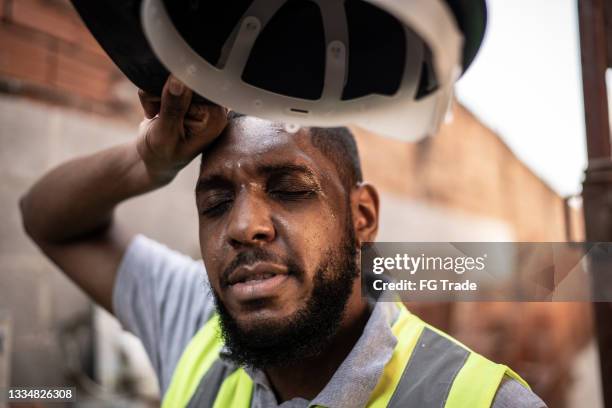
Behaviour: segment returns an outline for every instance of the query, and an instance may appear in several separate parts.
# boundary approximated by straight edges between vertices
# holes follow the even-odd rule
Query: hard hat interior
[[[316,3],[309,0],[290,0],[285,3],[271,19],[258,36],[242,73],[242,80],[251,85],[276,93],[293,97],[314,100],[319,99],[323,93],[326,56],[326,39],[321,10]],[[348,48],[348,73],[342,99],[351,99],[371,94],[393,95],[400,86],[406,60],[406,49],[404,28],[400,22],[385,11],[361,0],[351,0],[344,2],[349,41]],[[184,1],[165,1],[170,18],[188,44],[207,61],[219,68],[223,67],[223,47],[253,0],[234,0],[231,8],[222,2]]]

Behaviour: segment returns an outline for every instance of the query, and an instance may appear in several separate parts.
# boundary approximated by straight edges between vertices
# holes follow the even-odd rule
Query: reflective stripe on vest
[[[199,384],[214,362],[218,360],[219,354],[223,344],[219,336],[219,319],[218,315],[214,315],[196,334],[191,340],[183,352],[173,373],[170,385],[164,397],[162,405],[163,408],[186,407]]]
[[[228,407],[246,407],[250,406],[253,384],[247,373],[242,369],[233,369],[218,358],[213,365],[201,381],[192,398],[187,406],[188,408],[205,407],[221,408]]]
[[[529,387],[520,377],[506,366],[496,364],[473,352],[446,334],[430,326],[408,311],[402,304],[398,304],[400,308],[399,316],[391,328],[397,340],[395,349],[369,399],[367,408],[391,407],[422,408],[490,408],[504,374]],[[214,316],[192,339],[180,359],[163,402],[163,408],[188,407],[227,407],[248,408],[251,404],[254,383],[242,368],[233,369],[218,358],[222,343],[218,337],[219,327],[218,317]]]

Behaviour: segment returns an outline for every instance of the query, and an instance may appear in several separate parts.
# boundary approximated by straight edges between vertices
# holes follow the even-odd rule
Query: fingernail
[[[203,126],[207,125],[208,120],[210,115],[208,111],[205,111],[202,116],[201,122]]]
[[[184,89],[184,85],[177,79],[173,77],[171,79],[170,77],[169,87],[169,91],[172,95],[179,96],[183,93]]]

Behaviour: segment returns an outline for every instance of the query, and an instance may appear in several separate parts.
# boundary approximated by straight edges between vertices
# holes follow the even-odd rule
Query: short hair
[[[310,127],[309,130],[311,143],[316,148],[326,157],[332,162],[345,188],[349,191],[363,180],[360,158],[356,141],[351,131],[346,127],[334,127],[330,128],[318,127]]]
[[[321,127],[309,127],[310,143],[321,152],[335,167],[340,179],[347,191],[349,191],[358,183],[362,182],[363,178],[359,154],[357,144],[353,134],[347,127],[333,127],[329,128]],[[228,112],[228,123],[236,119],[247,116],[233,111]]]

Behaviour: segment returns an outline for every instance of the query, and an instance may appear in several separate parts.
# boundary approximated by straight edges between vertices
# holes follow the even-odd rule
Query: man
[[[343,407],[381,406],[404,407],[540,407],[545,406],[509,368],[489,362],[413,316],[400,304],[361,297],[358,261],[361,243],[375,240],[378,224],[378,195],[373,186],[363,181],[355,142],[348,129],[301,129],[295,133],[286,132],[282,125],[250,117],[227,114],[226,109],[191,104],[191,91],[172,76],[164,87],[161,99],[140,93],[146,117],[137,140],[59,166],[36,183],[20,202],[25,229],[48,257],[96,301],[117,316],[123,326],[140,337],[157,373],[164,396],[164,406]],[[202,262],[196,262],[142,236],[133,238],[112,221],[113,209],[124,200],[168,184],[183,167],[201,153],[203,158],[196,192]]]

